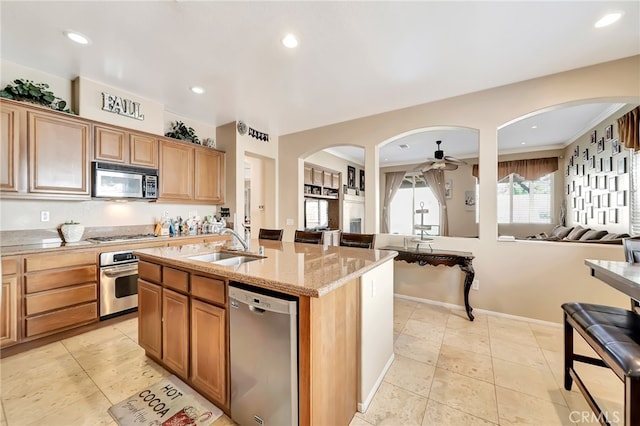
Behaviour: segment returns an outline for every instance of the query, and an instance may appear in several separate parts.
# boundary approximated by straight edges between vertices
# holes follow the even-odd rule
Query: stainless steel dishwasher
[[[230,321],[231,415],[234,421],[243,426],[266,425],[264,426],[298,425],[298,301],[297,297],[258,288],[235,282],[229,284]]]

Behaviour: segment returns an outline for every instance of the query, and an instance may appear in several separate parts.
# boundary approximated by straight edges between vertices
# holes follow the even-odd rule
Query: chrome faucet
[[[220,231],[220,235],[231,234],[238,240],[243,247],[245,251],[249,251],[249,247],[248,238],[247,241],[243,240],[237,232],[230,228],[224,228]]]

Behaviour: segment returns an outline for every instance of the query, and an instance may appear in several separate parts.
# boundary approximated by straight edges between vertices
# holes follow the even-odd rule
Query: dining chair
[[[294,242],[307,243],[312,244],[316,244],[320,245],[323,244],[324,233],[320,232],[304,231],[296,230],[294,237]]]
[[[363,248],[372,249],[374,248],[375,240],[375,234],[368,234],[348,233],[342,232],[340,235],[340,240],[339,245],[342,246]]]
[[[259,231],[258,239],[267,240],[272,240],[281,241],[283,236],[283,229],[270,229],[260,228]]]

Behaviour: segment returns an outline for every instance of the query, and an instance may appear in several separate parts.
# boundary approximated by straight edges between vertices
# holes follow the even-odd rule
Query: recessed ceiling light
[[[537,125],[532,125],[531,128],[533,129],[537,129]]]
[[[613,12],[615,13],[610,13],[605,15],[600,19],[596,22],[594,26],[597,28],[600,28],[605,27],[614,23],[619,20],[622,16],[622,12]]]
[[[525,142],[521,142],[521,145],[525,145],[527,143]]]
[[[79,44],[87,45],[90,41],[89,38],[79,33],[72,31],[64,31],[64,35],[71,40]]]
[[[205,90],[201,87],[197,86],[194,86],[189,89],[194,93],[199,94],[203,94]]]
[[[282,43],[285,47],[289,48],[293,48],[297,47],[298,43],[298,41],[294,34],[288,34],[282,39]]]
[[[401,149],[408,149],[409,147],[409,145],[407,144],[401,144],[397,146]]]

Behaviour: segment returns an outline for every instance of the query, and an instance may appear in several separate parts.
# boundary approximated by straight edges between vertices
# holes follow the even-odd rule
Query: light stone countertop
[[[299,296],[320,297],[356,278],[379,265],[396,257],[398,252],[386,250],[374,250],[335,246],[327,246],[300,243],[260,240],[251,240],[251,252],[234,252],[240,255],[259,257],[259,260],[232,266],[225,266],[189,259],[189,257],[225,250],[218,245],[206,243],[169,247],[161,247],[136,250],[133,252],[142,260],[161,263],[187,269],[196,272],[201,271],[244,283]],[[264,258],[257,254],[259,245],[264,246]]]

